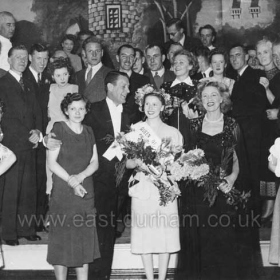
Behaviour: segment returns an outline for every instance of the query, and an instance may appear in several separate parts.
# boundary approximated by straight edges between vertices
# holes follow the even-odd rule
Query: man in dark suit
[[[149,83],[149,79],[147,77],[140,74],[136,73],[132,70],[133,65],[135,61],[135,49],[130,45],[127,44],[120,46],[117,52],[116,58],[119,64],[119,71],[125,73],[129,76],[129,80],[130,86],[129,88],[130,92],[127,97],[124,107],[125,112],[130,116],[132,124],[141,120],[141,116],[138,105],[135,102],[135,93],[139,87],[140,88]]]
[[[182,22],[179,18],[172,18],[166,23],[167,31],[168,36],[170,37],[170,41],[167,41],[164,45],[165,52],[167,53],[171,42],[178,42],[187,50],[193,52],[196,48],[197,47],[202,45],[201,41],[199,39],[187,36],[184,32],[184,26]]]
[[[94,175],[94,180],[95,198],[97,213],[97,218],[96,222],[101,256],[101,258],[94,261],[89,267],[89,279],[110,279],[111,268],[113,256],[115,239],[115,229],[118,189],[116,188],[115,165],[120,159],[113,155],[111,160],[103,156],[111,144],[105,141],[105,137],[109,135],[116,137],[120,131],[127,131],[130,125],[129,116],[123,110],[123,105],[129,92],[129,79],[127,74],[116,71],[108,73],[105,79],[105,83],[107,92],[107,97],[102,101],[92,104],[91,110],[86,116],[84,123],[92,127],[95,136],[97,149],[99,157],[99,169]]]
[[[52,78],[47,72],[46,67],[48,62],[49,54],[47,47],[39,43],[36,43],[31,46],[29,53],[29,58],[30,64],[23,73],[23,77],[27,80],[32,84],[35,91],[35,96],[42,112],[42,132],[45,133],[48,122],[48,111],[49,91]],[[37,206],[36,215],[39,222],[37,226],[37,231],[45,230],[44,225],[44,219],[47,212],[48,206],[48,197],[46,193],[46,150],[43,144],[40,143],[36,152],[36,165],[37,199]]]
[[[42,124],[41,111],[36,99],[32,85],[25,79],[21,77],[27,65],[28,59],[28,52],[24,45],[20,45],[10,49],[8,53],[8,61],[10,65],[10,69],[5,76],[0,79],[0,97],[6,106],[6,111],[2,119],[2,127],[4,134],[3,144],[13,151],[17,157],[17,161],[5,175],[5,182],[3,198],[2,219],[2,237],[8,245],[18,245],[18,238],[23,237],[28,240],[35,241],[41,239],[36,234],[35,230],[36,206],[36,182],[35,149],[42,138]]]
[[[242,263],[238,264],[238,271],[244,279],[251,279],[251,274],[256,263],[259,263],[255,259],[260,252],[259,243],[259,237],[258,233],[260,217],[259,185],[260,179],[260,163],[262,128],[263,120],[265,117],[266,101],[266,93],[264,87],[259,83],[262,72],[254,69],[247,65],[248,57],[245,48],[241,45],[235,45],[230,50],[230,62],[233,68],[236,72],[236,81],[232,90],[231,99],[233,104],[232,115],[236,120],[240,127],[244,139],[249,165],[249,182],[243,185],[244,188],[251,191],[250,203],[247,207],[249,211],[246,217],[246,223],[237,225],[237,238],[241,241],[237,243],[239,247],[238,252],[242,255]],[[246,259],[247,263],[243,262]]]
[[[103,48],[102,44],[100,40],[94,37],[90,37],[85,40],[83,44],[83,48],[85,51],[88,64],[87,70],[86,68],[76,73],[77,84],[79,87],[79,93],[83,94],[91,103],[97,102],[102,100],[106,98],[106,92],[104,84],[104,80],[106,75],[113,70],[103,65],[101,61],[103,54]]]
[[[213,45],[214,41],[215,43],[216,36],[216,32],[213,26],[209,24],[208,24],[199,28],[199,33],[201,41],[204,47],[207,47],[210,51],[214,49],[216,48]]]
[[[173,81],[175,79],[175,75],[173,71],[166,69],[165,68],[163,64],[165,60],[165,56],[163,52],[163,49],[158,45],[148,45],[145,50],[145,55],[147,63],[149,69],[145,74],[149,79],[151,84],[153,84],[156,89],[160,89],[161,85],[165,82]]]

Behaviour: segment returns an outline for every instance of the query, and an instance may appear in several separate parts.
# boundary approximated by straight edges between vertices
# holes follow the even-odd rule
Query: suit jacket
[[[234,118],[242,118],[250,116],[260,117],[264,115],[266,107],[266,93],[264,88],[259,82],[260,77],[263,75],[263,72],[258,70],[252,69],[249,65],[241,76],[239,80],[235,82],[231,95],[231,99],[233,103],[233,107],[232,112]]]
[[[34,89],[36,98],[42,112],[42,129],[43,129],[42,133],[45,133],[48,122],[48,109],[49,95],[50,85],[52,82],[52,78],[51,76],[46,70],[42,72],[41,81],[39,85],[37,82],[34,76],[30,70],[28,66],[27,68],[23,73],[23,77],[31,83]]]
[[[166,69],[165,70],[163,77],[163,83],[168,82],[175,80],[176,77],[173,71]],[[156,88],[157,88],[157,87],[152,74],[150,70],[144,74],[149,78],[151,84]]]
[[[135,102],[135,93],[137,89],[142,87],[150,82],[148,78],[146,76],[136,73],[132,71],[132,73],[129,79],[129,83],[130,83],[129,89],[130,91],[128,95],[127,94],[126,102],[124,105],[124,111],[128,114],[130,118],[132,123],[135,123],[141,120],[141,112],[139,111],[139,107]]]
[[[27,79],[23,78],[24,90],[21,87],[17,80],[7,71],[7,74],[0,79],[0,98],[5,103],[6,109],[2,119],[2,127],[4,135],[3,144],[13,151],[18,152],[32,149],[34,145],[28,140],[30,136],[30,131],[33,129],[39,129],[42,133],[42,120],[41,111],[35,95],[33,87]]]
[[[84,120],[84,124],[88,125],[88,126],[92,127],[95,137],[97,149],[99,157],[99,169],[105,166],[112,165],[114,166],[118,159],[114,158],[112,161],[108,161],[105,157],[102,156],[111,144],[111,143],[106,142],[104,138],[108,135],[115,137],[114,132],[113,125],[109,109],[107,104],[106,99],[92,104],[90,112],[88,112]],[[121,126],[121,131],[128,131],[130,123],[129,116],[123,111],[122,115]]]
[[[106,92],[104,82],[106,76],[109,72],[113,70],[103,65],[102,66],[97,72],[91,80],[89,84],[86,87],[86,82],[85,77],[86,69],[84,69],[76,73],[77,84],[79,87],[79,93],[82,94],[92,103],[100,101],[106,98]]]

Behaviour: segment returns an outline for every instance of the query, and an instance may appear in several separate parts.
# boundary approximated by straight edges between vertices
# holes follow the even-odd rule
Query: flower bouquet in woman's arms
[[[227,148],[222,155],[221,164],[215,166],[209,161],[209,167],[210,169],[208,174],[202,178],[202,179],[198,184],[199,187],[203,187],[205,191],[204,195],[204,199],[208,201],[210,208],[214,204],[217,197],[219,191],[222,191],[226,199],[227,204],[239,207],[245,208],[246,204],[248,200],[251,195],[250,191],[245,193],[244,191],[242,192],[236,189],[234,185],[235,183],[235,179],[234,181],[230,179],[230,176],[227,176],[227,172],[228,166],[233,159],[234,151],[234,148]]]
[[[126,134],[119,134],[115,140],[119,144],[122,151],[125,156],[124,160],[116,166],[117,183],[120,183],[125,169],[125,165],[127,160],[131,159],[135,160],[137,166],[136,170],[141,172],[158,188],[160,196],[160,205],[165,205],[169,202],[174,200],[180,193],[180,191],[177,184],[170,175],[168,171],[171,164],[173,164],[175,156],[182,151],[182,147],[172,145],[171,140],[167,138],[162,140],[156,137],[146,123],[139,123],[132,126],[131,131]],[[133,182],[138,183],[137,176],[130,179],[130,186],[133,186]]]

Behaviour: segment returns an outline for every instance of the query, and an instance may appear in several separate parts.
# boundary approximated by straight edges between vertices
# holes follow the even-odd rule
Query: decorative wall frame
[[[121,30],[122,26],[122,14],[121,5],[119,4],[106,4],[106,28],[110,30]]]

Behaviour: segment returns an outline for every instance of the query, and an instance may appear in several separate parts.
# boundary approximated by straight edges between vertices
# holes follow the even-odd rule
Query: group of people
[[[224,47],[214,45],[216,31],[210,24],[199,28],[200,39],[186,36],[181,20],[175,18],[167,22],[167,30],[170,40],[163,44],[148,45],[144,51],[127,44],[120,46],[116,55],[119,70],[114,70],[108,51],[100,40],[89,31],[81,31],[78,35],[80,47],[75,49],[75,36],[65,35],[58,49],[51,54],[45,45],[36,42],[28,51],[24,45],[12,46],[10,41],[15,30],[15,19],[10,12],[0,12],[0,41],[2,46],[0,56],[0,97],[5,107],[1,122],[4,150],[15,154],[3,169],[5,180],[1,182],[2,239],[7,245],[16,246],[20,237],[34,242],[41,238],[35,233],[46,229],[46,216],[49,223],[48,262],[53,265],[57,280],[66,279],[68,267],[75,267],[78,279],[110,279],[116,233],[116,220],[126,205],[129,192],[131,198],[131,247],[132,253],[141,255],[147,279],[154,279],[153,254],[159,254],[159,279],[166,279],[170,254],[178,251],[178,265],[175,275],[175,279],[257,279],[259,248],[258,230],[262,222],[271,218],[273,202],[277,191],[277,177],[268,168],[269,149],[279,135],[278,131],[280,67],[280,41],[273,42],[265,38],[256,43],[254,59],[250,58],[245,47],[241,44],[233,45],[228,52]],[[181,145],[186,150],[201,148],[205,153],[206,159],[216,167],[220,166],[224,155],[228,153],[230,157],[216,200],[212,207],[208,205],[203,188],[189,182],[180,182],[181,196],[166,206],[160,206],[158,189],[145,174],[145,164],[138,159],[128,159],[123,179],[116,188],[116,165],[122,160],[118,154],[111,153],[112,143],[108,139],[129,130],[130,124],[147,124],[156,139],[170,138],[173,145]],[[237,208],[227,203],[224,195],[234,188],[252,193],[245,209]],[[141,227],[135,220],[153,216],[177,217],[177,223],[169,225],[160,222],[154,227]],[[129,180],[132,170],[148,190],[148,195],[136,195],[129,191]],[[154,88],[153,92],[144,96],[141,111],[135,100],[135,91],[150,83]],[[172,102],[171,107],[166,106],[163,91],[171,95]],[[266,203],[262,203],[261,196],[265,197]],[[262,204],[266,206],[262,214],[261,208]],[[278,263],[277,255],[272,261]]]

